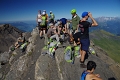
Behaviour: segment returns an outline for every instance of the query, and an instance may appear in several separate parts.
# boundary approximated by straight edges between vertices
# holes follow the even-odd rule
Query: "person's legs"
[[[15,49],[22,45],[24,43],[22,42],[18,42],[18,43],[15,47]]]
[[[16,47],[18,44],[18,42],[16,42],[15,45]]]
[[[64,27],[65,29],[65,33],[67,33],[67,25],[66,23]]]
[[[69,37],[70,35],[70,42],[73,43],[73,30],[71,28],[70,32]]]
[[[40,38],[42,39],[43,30],[44,26],[40,26]]]
[[[43,35],[45,35],[46,34],[46,30],[44,29],[43,31]]]
[[[15,46],[15,49],[17,49],[20,45],[19,44]]]
[[[81,44],[81,50],[80,51],[81,55],[80,62],[83,64],[80,66],[85,67],[86,67],[84,64],[85,59],[86,51],[88,51],[90,43],[89,39],[82,39],[80,40]]]
[[[59,38],[58,34],[55,34],[57,42],[59,42]]]
[[[60,44],[58,34],[56,34],[50,37],[51,39],[56,38],[57,42],[57,46]]]
[[[39,30],[39,34],[41,38],[42,33],[42,31],[41,33],[42,29],[40,25],[38,26]]]

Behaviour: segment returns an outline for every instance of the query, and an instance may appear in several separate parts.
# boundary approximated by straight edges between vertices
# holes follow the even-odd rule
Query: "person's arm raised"
[[[90,26],[98,26],[98,24],[94,18],[93,18],[91,13],[89,11],[88,15],[91,19],[92,21],[92,25]]]

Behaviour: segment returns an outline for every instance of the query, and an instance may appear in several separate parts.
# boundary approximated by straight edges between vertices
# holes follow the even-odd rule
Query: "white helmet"
[[[52,13],[52,11],[49,12]]]

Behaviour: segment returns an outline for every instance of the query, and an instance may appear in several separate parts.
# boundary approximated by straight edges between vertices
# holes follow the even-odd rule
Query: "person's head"
[[[91,71],[93,73],[96,68],[97,65],[96,64],[94,61],[89,61],[87,64],[87,70]]]
[[[87,21],[89,17],[88,14],[89,12],[83,12],[82,14],[82,18],[85,18]]]
[[[46,10],[44,10],[42,11],[45,12],[46,15]]]
[[[59,24],[57,25],[61,25],[62,22],[60,21],[56,22]]]
[[[72,16],[75,16],[76,14],[76,9],[72,9],[71,12]]]
[[[51,23],[49,24],[50,28],[54,28],[54,27],[53,23]]]
[[[41,10],[40,11],[39,9],[38,14],[41,14]]]
[[[52,14],[52,11],[50,11],[50,14]]]
[[[42,14],[44,17],[45,13],[45,12],[43,12]]]

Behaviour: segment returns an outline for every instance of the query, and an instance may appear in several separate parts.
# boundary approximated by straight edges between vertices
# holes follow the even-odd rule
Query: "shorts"
[[[23,44],[23,42],[19,42],[18,40],[18,44],[21,45]]]
[[[90,40],[88,39],[80,39],[81,47],[82,50],[87,51],[88,51],[90,44]]]
[[[69,34],[72,35],[73,31],[72,29],[69,29]]]
[[[47,25],[43,26],[40,26],[40,30],[43,31],[43,30],[47,30]]]
[[[54,25],[54,19],[52,19],[51,18],[50,23],[53,23]]]
[[[38,22],[38,27],[40,31],[40,23],[42,22]]]

